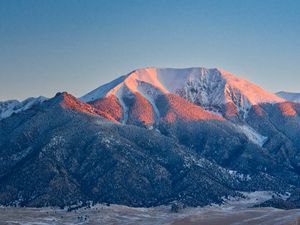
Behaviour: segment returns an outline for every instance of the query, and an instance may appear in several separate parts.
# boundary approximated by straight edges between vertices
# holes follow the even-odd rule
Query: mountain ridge
[[[239,115],[242,117],[247,115],[247,113],[252,106],[264,103],[277,103],[284,102],[285,100],[273,94],[268,92],[246,80],[239,78],[223,70],[215,69],[197,68],[175,69],[169,68],[161,69],[150,67],[142,69],[139,69],[132,72],[96,89],[80,98],[82,100],[86,102],[94,101],[108,97],[112,95],[117,98],[124,111],[129,107],[123,101],[124,96],[133,95],[137,92],[150,103],[157,114],[155,100],[159,95],[174,94],[179,96],[210,111],[220,113],[229,117]]]
[[[1,101],[0,102],[0,120],[6,118],[10,116],[14,113],[18,113],[28,109],[43,102],[44,101],[48,98],[41,96],[38,97],[30,97],[22,101],[15,100]]]
[[[300,138],[300,104],[286,101],[266,91],[251,83],[216,69],[195,68],[185,69],[163,69],[157,72],[153,67],[135,71],[119,78],[91,92],[86,96],[79,99],[66,92],[58,93],[54,97],[20,111],[0,120],[0,204],[30,206],[63,206],[76,204],[76,201],[122,204],[130,206],[148,207],[177,202],[190,206],[202,206],[214,203],[219,203],[231,196],[242,196],[244,191],[271,191],[278,194],[292,193],[288,204],[281,200],[286,205],[300,205],[297,191],[300,186]],[[179,80],[169,79],[180,76]]]
[[[300,103],[300,93],[291,92],[281,91],[279,92],[277,92],[276,95],[288,101],[299,103]]]

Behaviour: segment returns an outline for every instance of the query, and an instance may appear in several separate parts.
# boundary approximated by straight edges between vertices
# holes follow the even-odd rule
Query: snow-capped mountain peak
[[[113,95],[117,97],[125,108],[123,101],[124,95],[139,93],[153,105],[157,96],[167,94],[175,94],[193,103],[209,109],[219,108],[224,105],[231,103],[235,106],[237,111],[245,114],[254,105],[265,103],[278,103],[285,100],[273,94],[268,92],[256,85],[246,80],[239,78],[232,74],[223,70],[218,69],[194,68],[177,69],[167,68],[162,69],[150,67],[149,68],[139,69],[132,72],[125,76],[121,77],[110,83],[102,86],[82,97],[81,100],[89,102]]]

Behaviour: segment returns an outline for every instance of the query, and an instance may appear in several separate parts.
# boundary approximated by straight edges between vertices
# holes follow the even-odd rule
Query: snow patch
[[[257,132],[252,128],[250,126],[244,125],[233,125],[238,128],[238,130],[245,134],[248,139],[252,142],[260,146],[261,148],[264,145],[268,138],[268,137],[263,136]]]
[[[123,85],[116,93],[116,97],[117,97],[121,105],[123,112],[123,118],[121,122],[123,124],[125,124],[127,122],[128,118],[128,116],[129,110],[124,101],[123,96],[124,89],[125,89]]]
[[[229,174],[235,178],[241,181],[247,181],[251,180],[251,176],[248,174],[243,174],[233,170],[228,170]]]

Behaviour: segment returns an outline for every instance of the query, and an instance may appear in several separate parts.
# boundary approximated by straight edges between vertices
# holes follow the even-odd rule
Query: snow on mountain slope
[[[81,100],[89,102],[113,95],[117,97],[124,110],[127,111],[127,106],[123,103],[124,96],[133,93],[139,93],[150,102],[157,114],[157,108],[155,104],[155,99],[160,95],[170,94],[175,94],[191,102],[204,107],[212,111],[220,112],[220,107],[229,104],[231,111],[236,111],[245,115],[252,106],[264,103],[275,103],[284,102],[285,100],[275,95],[264,90],[256,85],[235,76],[225,71],[217,69],[196,68],[178,69],[171,69],[145,68],[136,70],[125,76],[119,78],[108,84],[102,86],[82,97]],[[233,105],[235,109],[231,109]]]
[[[276,93],[276,95],[288,101],[300,103],[300,93],[294,93],[281,91],[281,92]]]
[[[96,100],[105,96],[107,92],[108,92],[113,88],[122,82],[126,79],[126,76],[122,76],[118,78],[104,85],[103,85],[96,89],[90,92],[86,95],[80,98],[82,101],[86,102],[90,102]]]
[[[35,97],[37,98],[32,97],[20,102],[21,101],[16,100],[12,100],[1,102],[0,103],[0,120],[11,116],[14,113],[18,113],[29,109],[35,105],[39,104],[48,99],[40,95],[40,97]]]
[[[268,138],[268,137],[263,136],[255,131],[254,129],[249,126],[245,125],[236,125],[237,128],[243,133],[244,133],[249,140],[254,143],[261,147],[264,145]]]

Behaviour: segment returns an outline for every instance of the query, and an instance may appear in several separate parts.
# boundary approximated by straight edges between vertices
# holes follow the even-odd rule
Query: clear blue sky
[[[0,0],[0,99],[23,99],[29,96],[52,96],[58,91],[68,91],[76,96],[80,96],[104,83],[138,68],[151,66],[162,67],[191,67],[198,66],[222,68],[254,82],[271,91],[283,90],[300,92],[300,0],[293,0],[193,0],[87,0],[78,1],[72,0]]]

